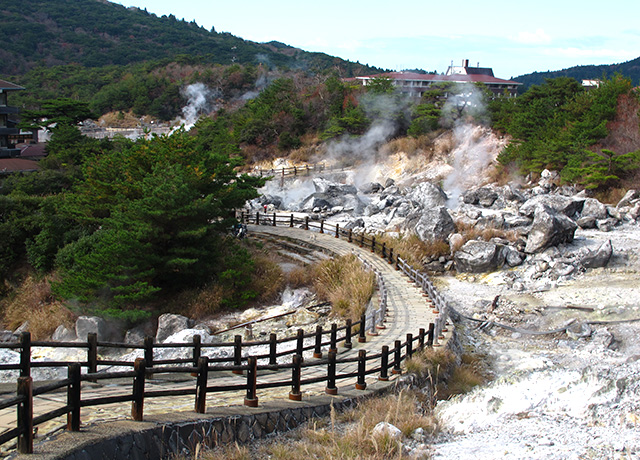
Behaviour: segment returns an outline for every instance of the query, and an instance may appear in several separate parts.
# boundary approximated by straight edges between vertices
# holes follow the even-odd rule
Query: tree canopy
[[[619,96],[632,94],[630,80],[617,76],[604,82],[597,88],[586,90],[574,78],[562,77],[548,80],[542,85],[534,85],[523,95],[515,99],[497,99],[491,105],[493,126],[511,135],[514,139],[497,158],[503,165],[516,164],[522,174],[541,171],[546,168],[558,170],[565,181],[579,183],[591,189],[611,184],[613,178],[619,179],[626,173],[637,168],[637,154],[633,152],[613,152],[598,154],[593,151],[594,145],[608,135],[607,125],[615,117]],[[603,160],[607,165],[608,174],[602,172]],[[618,174],[611,173],[612,167]]]

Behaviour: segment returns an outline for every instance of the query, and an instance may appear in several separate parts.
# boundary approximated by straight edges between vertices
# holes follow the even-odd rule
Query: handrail
[[[339,328],[334,323],[330,329],[317,328],[315,332],[305,334],[302,329],[294,336],[279,339],[272,333],[268,341],[243,342],[242,336],[236,335],[233,343],[202,344],[200,336],[195,335],[192,342],[164,344],[155,344],[152,338],[147,338],[142,345],[98,342],[96,334],[89,334],[86,342],[61,343],[65,347],[87,348],[88,360],[81,363],[47,362],[31,362],[31,347],[56,347],[56,342],[32,342],[28,332],[21,333],[20,342],[3,347],[20,350],[20,363],[12,365],[21,372],[18,381],[18,395],[0,402],[0,408],[17,407],[19,427],[0,433],[0,444],[17,438],[18,452],[33,453],[33,426],[67,413],[67,428],[72,431],[80,430],[80,408],[85,407],[131,401],[133,420],[143,420],[144,400],[163,396],[194,395],[196,412],[203,413],[206,409],[206,395],[213,392],[246,391],[245,405],[255,407],[258,403],[257,390],[290,386],[289,399],[301,400],[301,386],[327,381],[326,394],[337,394],[336,381],[357,377],[356,389],[364,390],[366,386],[365,376],[378,373],[381,381],[388,380],[389,368],[394,375],[401,372],[401,363],[413,355],[415,350],[439,346],[445,332],[448,308],[445,300],[437,291],[426,274],[417,271],[398,255],[394,256],[393,249],[376,241],[375,236],[356,235],[335,225],[298,218],[292,214],[284,218],[275,214],[260,222],[260,214],[256,213],[254,223],[266,225],[284,224],[291,226],[297,224],[306,229],[329,233],[371,250],[406,275],[427,294],[433,303],[436,320],[429,324],[428,331],[420,329],[417,335],[408,334],[405,341],[396,340],[393,347],[383,346],[381,352],[369,354],[361,348],[357,356],[337,359],[335,350],[339,342],[345,348],[351,348],[351,338],[357,336],[359,342],[366,342],[366,334],[377,335],[376,329],[383,328],[387,310],[387,291],[383,277],[379,271],[364,259],[360,258],[365,268],[375,273],[379,297],[378,309],[369,308],[356,323],[349,321]],[[108,379],[132,379],[132,390],[125,393],[90,399],[81,399],[81,381],[95,381]],[[159,373],[184,374],[196,386],[174,389],[145,391],[145,380]],[[33,418],[33,397],[59,390],[67,388],[67,405]],[[44,367],[48,365],[53,367],[68,366],[68,378],[34,389],[31,374],[31,367]],[[97,347],[142,349],[145,357],[130,363],[97,359]],[[207,383],[209,372],[231,371],[240,379],[247,378],[245,383],[212,386]],[[163,348],[183,348],[192,351],[192,358],[154,359],[154,350]],[[291,378],[276,373],[274,381],[257,383],[257,372],[281,371],[291,369]],[[98,365],[105,364],[133,365],[134,370],[123,372],[98,372]],[[209,358],[205,353],[207,348],[224,348],[232,348],[232,354],[225,357]],[[326,365],[326,375],[302,378],[303,370]],[[269,353],[253,356],[241,352],[252,346],[263,346],[269,344]],[[336,374],[336,364],[357,364],[357,371],[347,370],[340,374]],[[278,352],[278,344],[295,342],[295,346]],[[314,358],[302,360],[302,352],[314,350]],[[292,354],[292,363],[278,362],[278,358]],[[251,222],[251,217],[242,213],[241,222]],[[325,358],[320,350],[328,345],[330,350]],[[377,361],[380,365],[367,368],[367,362]],[[268,364],[257,365],[258,359],[268,359]],[[336,332],[343,330],[344,334],[339,339]],[[81,375],[81,366],[87,368],[87,372]]]
[[[351,229],[347,230],[340,228],[338,224],[331,224],[322,219],[318,221],[311,220],[309,216],[297,217],[293,213],[286,215],[275,212],[261,215],[260,211],[253,214],[241,211],[239,217],[240,222],[250,224],[261,225],[298,227],[307,230],[322,233],[332,234],[337,238],[347,239],[348,242],[370,249],[372,253],[377,253],[390,264],[394,264],[394,251],[392,247],[387,247],[386,243],[377,242],[374,235],[369,236],[362,232],[355,234]],[[442,332],[446,332],[446,323],[449,311],[446,300],[436,289],[426,273],[421,272],[415,269],[404,259],[399,254],[395,254],[395,263],[396,269],[401,271],[413,281],[430,298],[434,305],[434,314],[436,314],[434,346],[439,346],[438,340],[443,340]],[[371,322],[375,323],[371,332],[374,333],[375,326],[382,327],[383,319]],[[372,319],[372,312],[367,318]]]

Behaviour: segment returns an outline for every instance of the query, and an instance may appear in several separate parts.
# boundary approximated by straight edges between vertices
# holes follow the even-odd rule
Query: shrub
[[[314,288],[319,298],[329,301],[332,305],[335,313],[344,318],[358,319],[364,311],[375,290],[375,276],[373,272],[369,272],[364,269],[361,262],[353,255],[347,255],[321,262],[313,268],[314,278]]]
[[[43,339],[49,337],[61,323],[71,328],[74,315],[60,302],[53,297],[50,284],[50,278],[37,279],[32,275],[28,275],[17,290],[15,295],[0,302],[0,309],[2,313],[2,320],[4,327],[13,330],[28,321],[29,325],[28,329],[31,333],[33,339]]]

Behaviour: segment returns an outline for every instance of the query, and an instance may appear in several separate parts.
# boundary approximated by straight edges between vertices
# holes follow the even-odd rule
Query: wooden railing
[[[208,393],[245,391],[244,404],[251,407],[258,406],[259,390],[290,386],[289,399],[300,401],[302,386],[326,382],[325,393],[333,395],[338,394],[337,381],[355,378],[355,389],[366,390],[366,376],[376,374],[381,381],[389,380],[389,373],[401,374],[401,364],[418,349],[439,346],[446,328],[446,302],[437,292],[426,275],[412,268],[389,247],[376,241],[375,236],[354,233],[324,222],[275,214],[266,216],[257,213],[251,216],[244,214],[239,216],[242,222],[263,225],[279,225],[296,226],[334,235],[369,249],[410,277],[433,301],[436,320],[414,334],[406,334],[406,341],[395,340],[392,346],[384,344],[379,353],[372,354],[361,348],[356,356],[337,358],[338,346],[348,349],[352,348],[354,336],[359,344],[367,341],[367,335],[377,335],[376,329],[383,327],[387,310],[387,290],[380,272],[362,258],[363,263],[376,273],[380,301],[377,309],[369,308],[356,323],[348,320],[340,327],[334,322],[328,331],[317,325],[315,332],[306,333],[300,328],[295,336],[279,338],[273,332],[268,340],[243,342],[241,335],[236,335],[232,343],[202,343],[200,335],[194,336],[192,342],[157,344],[148,336],[141,345],[97,341],[97,334],[89,334],[86,342],[52,342],[32,341],[29,332],[22,333],[18,343],[1,343],[0,347],[19,351],[19,363],[0,364],[0,371],[18,370],[17,395],[0,401],[0,410],[16,407],[16,427],[0,434],[0,445],[16,439],[19,453],[33,453],[34,427],[60,416],[67,415],[67,429],[74,432],[80,429],[82,408],[130,401],[133,420],[143,420],[145,399],[162,397],[194,395],[194,411],[204,414]],[[76,362],[55,361],[37,362],[32,360],[32,349],[39,347],[76,348],[87,349],[86,361]],[[120,394],[87,399],[82,397],[82,382],[95,382],[115,379],[131,379],[131,387]],[[65,388],[67,392],[67,403],[54,410],[34,417],[34,398]],[[188,387],[146,390],[144,384],[158,374],[182,374],[192,382]],[[67,378],[34,388],[31,369],[67,367]],[[99,359],[98,348],[142,350],[143,356],[132,361]],[[230,373],[245,376],[239,383],[214,384],[208,380],[211,373]],[[188,351],[190,358],[156,359],[155,352],[166,348],[180,348]],[[208,357],[205,351],[216,348],[227,348],[226,356]],[[324,375],[303,377],[311,368],[326,368]],[[118,372],[101,370],[100,366],[121,366],[133,369]],[[251,347],[268,346],[269,353],[251,353]],[[269,373],[268,381],[257,383],[257,375]],[[351,364],[344,372],[338,374],[336,365]],[[303,359],[304,352],[311,352],[313,358]],[[290,369],[291,373],[272,373]]]
[[[250,213],[242,211],[237,217],[240,222],[247,224],[296,228],[332,235],[336,238],[341,238],[362,248],[368,248],[371,252],[379,255],[390,264],[394,264],[396,269],[403,272],[407,276],[430,298],[434,306],[434,312],[437,316],[435,327],[436,340],[442,336],[442,332],[446,332],[446,323],[448,316],[448,307],[445,299],[436,289],[427,274],[414,268],[390,246],[376,239],[375,235],[369,235],[363,232],[355,233],[351,229],[345,230],[337,224],[327,223],[324,219],[314,220],[308,216],[300,217],[293,214],[275,213],[262,213],[258,212]]]
[[[305,175],[309,175],[313,172],[321,172],[329,170],[340,169],[335,166],[328,166],[324,163],[314,163],[312,164],[307,164],[289,167],[274,168],[268,169],[256,169],[249,172],[248,174],[260,176],[260,177],[269,176],[273,178]]]

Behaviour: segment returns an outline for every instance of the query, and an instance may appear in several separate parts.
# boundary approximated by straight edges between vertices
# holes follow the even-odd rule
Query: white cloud
[[[528,32],[522,31],[518,33],[517,37],[514,38],[514,41],[525,44],[532,44],[536,45],[543,44],[547,44],[551,43],[551,38],[544,30],[539,28],[534,31],[536,32]]]

